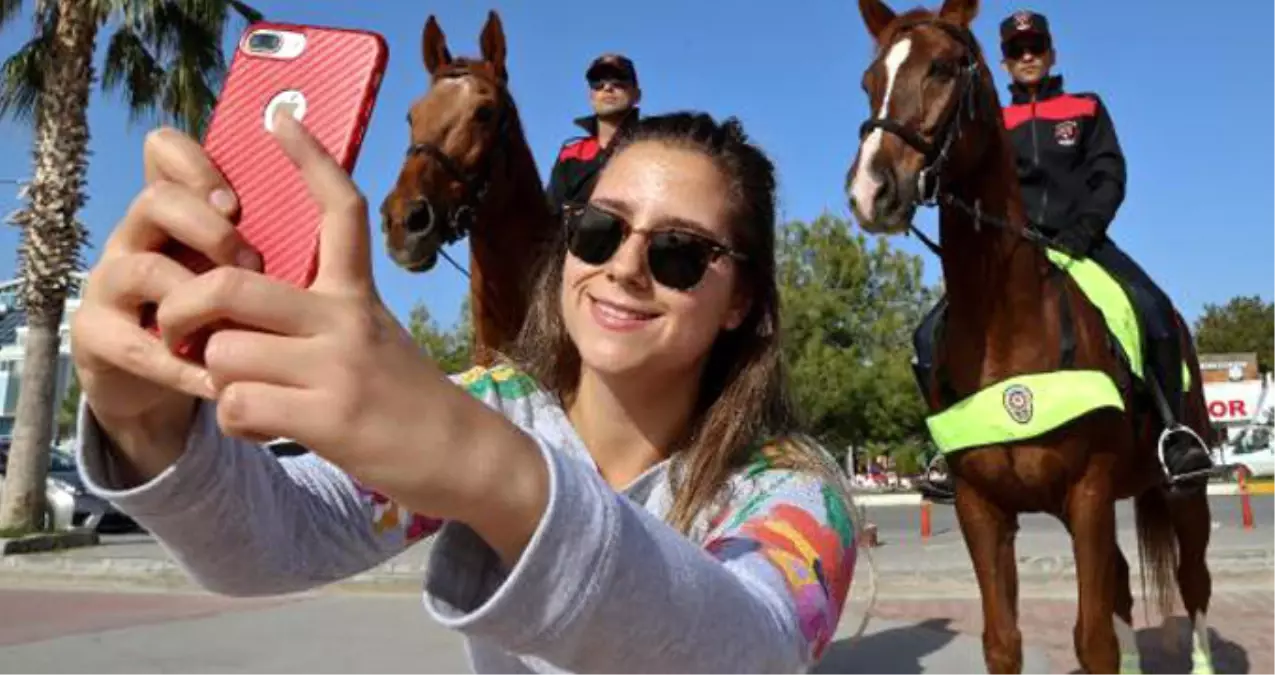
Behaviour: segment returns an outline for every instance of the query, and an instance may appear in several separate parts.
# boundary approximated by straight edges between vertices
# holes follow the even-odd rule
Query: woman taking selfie
[[[434,538],[425,586],[427,612],[466,637],[476,671],[801,671],[817,661],[836,628],[856,564],[853,508],[836,464],[794,425],[781,360],[774,258],[775,184],[772,164],[734,122],[686,113],[648,118],[613,156],[583,212],[573,215],[534,292],[535,306],[509,364],[449,377],[425,356],[381,302],[373,282],[366,203],[349,179],[292,117],[280,116],[274,135],[301,172],[323,213],[318,277],[303,291],[254,272],[254,256],[235,238],[233,197],[194,140],[171,131],[154,132],[145,147],[147,186],[111,235],[71,329],[86,405],[81,414],[81,466],[88,484],[152,532],[199,584],[218,593],[248,595],[296,592],[364,572],[426,537]],[[223,265],[198,277],[156,251],[172,237]],[[224,327],[208,339],[204,367],[181,359],[168,346],[212,323]],[[314,454],[278,459],[255,442],[276,437],[295,438]],[[139,327],[139,305],[156,302],[163,342]]]

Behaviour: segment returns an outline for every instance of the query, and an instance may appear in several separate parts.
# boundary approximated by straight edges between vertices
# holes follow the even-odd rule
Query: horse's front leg
[[[985,498],[972,485],[964,484],[956,491],[955,506],[959,523],[971,558],[980,589],[984,620],[983,641],[985,660],[989,673],[1020,673],[1022,666],[1022,639],[1017,623],[1017,604],[1018,584],[1014,540],[1018,526],[1016,514],[1008,512]]]
[[[1072,488],[1066,507],[1066,516],[1072,537],[1078,587],[1078,611],[1074,634],[1076,655],[1083,669],[1091,673],[1120,673],[1120,651],[1114,624],[1117,594],[1120,590],[1115,511],[1108,471],[1091,471]]]

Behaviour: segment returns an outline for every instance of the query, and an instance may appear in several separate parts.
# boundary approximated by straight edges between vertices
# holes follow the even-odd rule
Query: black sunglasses
[[[747,259],[744,255],[706,236],[679,229],[662,229],[643,234],[648,238],[647,262],[652,278],[658,283],[676,291],[689,291],[700,283],[710,263],[724,255],[741,262]],[[569,212],[567,223],[568,232],[567,249],[573,256],[590,265],[600,265],[609,261],[633,230],[621,217],[589,204]]]
[[[1005,57],[1012,60],[1020,60],[1026,52],[1038,56],[1042,56],[1050,50],[1051,44],[1049,38],[1039,37],[1029,37],[1016,39],[1009,42],[1004,45],[1002,50]]]
[[[612,76],[605,76],[589,80],[589,85],[591,89],[596,91],[602,89],[609,84],[615,87],[620,88],[631,86],[632,82],[626,79]]]

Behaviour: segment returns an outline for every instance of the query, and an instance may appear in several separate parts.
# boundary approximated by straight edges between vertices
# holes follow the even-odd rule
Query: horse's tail
[[[1174,607],[1173,592],[1177,586],[1176,572],[1178,565],[1177,543],[1166,493],[1161,487],[1152,487],[1135,497],[1135,508],[1141,576],[1142,595],[1145,610],[1154,604],[1163,622],[1171,615]],[[1151,585],[1152,596],[1148,596],[1148,579]],[[1151,624],[1149,611],[1145,616]]]

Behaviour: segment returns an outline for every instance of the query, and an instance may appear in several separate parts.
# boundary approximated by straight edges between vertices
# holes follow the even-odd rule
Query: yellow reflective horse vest
[[[1071,370],[1022,375],[1009,378],[982,390],[939,413],[927,418],[927,425],[937,448],[945,454],[974,447],[1022,441],[1045,434],[1091,411],[1106,407],[1124,410],[1124,401],[1110,377],[1101,371],[1085,370]]]

